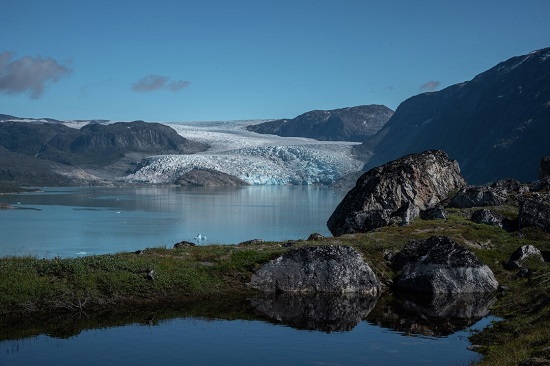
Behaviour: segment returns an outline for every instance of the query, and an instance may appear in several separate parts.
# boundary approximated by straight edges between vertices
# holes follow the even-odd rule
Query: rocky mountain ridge
[[[390,119],[381,130],[366,140],[362,145],[355,148],[355,152],[367,161],[364,171],[407,154],[433,149],[442,149],[459,162],[464,177],[473,184],[481,184],[505,178],[512,178],[522,181],[532,181],[536,179],[537,162],[550,152],[550,47],[524,55],[511,58],[478,75],[470,81],[450,86],[440,91],[420,94],[412,97],[401,103]]]
[[[289,137],[303,137],[312,138],[320,140],[339,141],[351,141],[360,142],[379,131],[393,114],[392,110],[382,105],[364,105],[359,106],[330,110],[315,110],[304,113],[292,119],[281,119],[248,126],[247,130],[264,134],[271,134]]]

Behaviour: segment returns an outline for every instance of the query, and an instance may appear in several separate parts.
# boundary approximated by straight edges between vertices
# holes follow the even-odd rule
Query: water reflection
[[[304,295],[283,293],[285,294],[267,295],[251,299],[252,306],[258,311],[276,322],[301,330],[316,330],[329,333],[333,332],[350,331],[364,319],[376,305],[376,297],[354,294],[346,294],[340,295],[322,294]]]
[[[355,295],[314,295],[308,296],[280,295],[247,298],[213,299],[201,302],[174,304],[170,307],[160,306],[99,314],[81,313],[35,319],[24,318],[0,323],[0,364],[18,365],[39,364],[57,365],[78,363],[82,365],[177,364],[186,363],[196,365],[276,365],[285,364],[300,365],[323,364],[368,365],[424,365],[428,364],[447,365],[468,364],[480,356],[467,350],[467,332],[452,333],[476,322],[470,316],[480,316],[486,313],[491,300],[477,299],[474,306],[466,299],[451,299],[451,303],[442,303],[440,299],[416,301],[411,298],[387,296],[378,299]],[[403,337],[403,334],[425,334],[431,337]],[[457,310],[463,305],[467,305],[468,311]]]
[[[438,337],[444,337],[471,326],[480,319],[489,315],[489,309],[497,299],[491,294],[447,294],[423,295],[408,293],[397,293],[393,296],[387,295],[381,298],[376,307],[367,318],[370,322],[405,334]]]

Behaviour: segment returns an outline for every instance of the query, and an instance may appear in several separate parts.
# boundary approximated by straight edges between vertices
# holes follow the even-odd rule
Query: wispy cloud
[[[171,90],[175,92],[187,87],[191,84],[190,83],[189,81],[185,81],[182,80],[178,81],[172,81],[172,82],[168,84],[168,86]]]
[[[155,91],[161,89],[166,89],[175,92],[187,87],[190,85],[190,82],[181,80],[175,81],[169,81],[169,77],[161,75],[150,74],[142,78],[136,82],[132,85],[132,89],[137,92],[148,92]]]
[[[419,90],[422,92],[434,91],[435,90],[440,86],[440,82],[438,81],[431,80],[424,84],[419,87]]]
[[[13,94],[28,93],[33,100],[41,97],[46,87],[50,83],[55,83],[62,77],[68,75],[72,71],[70,67],[62,64],[50,57],[45,58],[40,56],[35,57],[29,56],[25,56],[18,59],[14,59],[14,53],[5,51],[0,53],[0,92],[7,94]]]

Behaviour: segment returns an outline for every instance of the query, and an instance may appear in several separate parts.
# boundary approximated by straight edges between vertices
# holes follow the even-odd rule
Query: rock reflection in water
[[[330,294],[300,294],[282,293],[251,298],[251,305],[260,313],[266,316],[271,320],[301,330],[316,330],[328,333],[350,331],[371,312],[375,305],[377,298],[371,296],[356,294],[344,294],[340,295]]]
[[[496,300],[495,295],[478,293],[422,295],[409,293],[397,293],[392,296],[388,295],[380,298],[375,309],[367,317],[368,321],[393,330],[407,334],[437,337],[447,336],[470,326],[489,314],[489,309]]]

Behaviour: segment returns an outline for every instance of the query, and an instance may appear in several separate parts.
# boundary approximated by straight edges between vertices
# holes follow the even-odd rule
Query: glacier
[[[245,130],[247,125],[264,122],[261,120],[248,121],[180,122],[164,123],[178,132],[183,137],[208,144],[210,147],[207,151],[190,155],[159,155],[146,158],[138,171],[123,178],[127,182],[139,183],[168,184],[174,183],[182,174],[194,169],[211,169],[235,176],[252,185],[287,185],[330,184],[348,173],[361,170],[364,164],[352,156],[351,149],[355,142],[332,141],[320,141],[313,139],[260,134]]]

